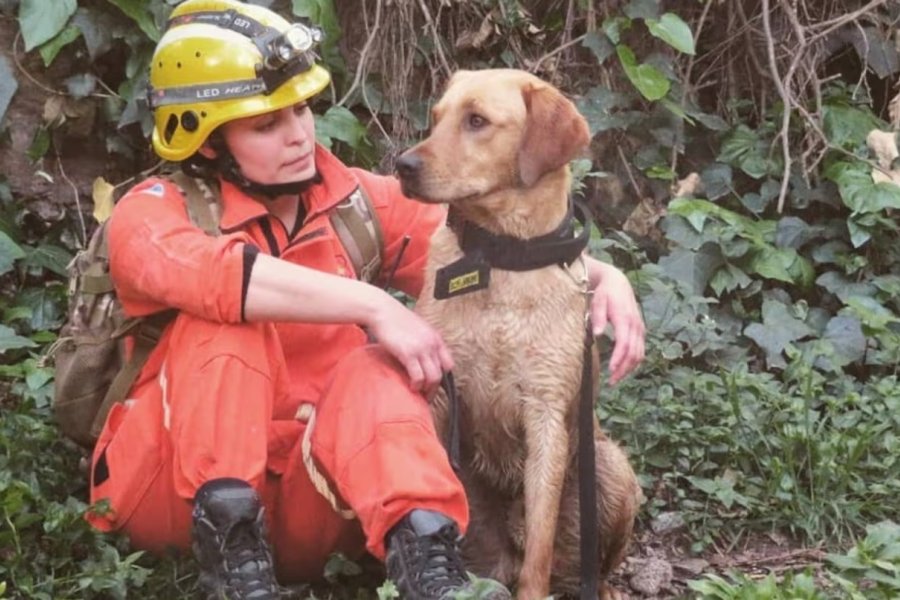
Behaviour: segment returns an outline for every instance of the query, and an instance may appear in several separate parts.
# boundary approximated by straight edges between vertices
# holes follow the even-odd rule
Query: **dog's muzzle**
[[[398,159],[395,166],[401,185],[402,191],[406,196],[421,199],[421,175],[424,163],[420,156],[414,152],[407,151],[402,155]]]

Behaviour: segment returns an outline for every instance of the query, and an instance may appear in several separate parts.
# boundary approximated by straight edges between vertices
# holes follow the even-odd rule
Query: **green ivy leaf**
[[[143,33],[154,42],[158,42],[161,36],[159,28],[157,27],[150,9],[146,0],[108,0],[106,1],[116,6],[136,23]]]
[[[669,181],[675,180],[676,175],[668,165],[653,165],[644,172],[648,178]]]
[[[619,45],[615,48],[626,75],[634,86],[647,100],[654,101],[659,100],[667,95],[672,84],[659,69],[649,64],[638,64],[632,49],[624,45]]]
[[[14,264],[16,260],[24,258],[26,255],[25,251],[12,239],[5,233],[0,230],[0,276],[12,270]]]
[[[35,133],[26,154],[33,162],[35,162],[44,156],[50,148],[51,138],[49,131],[46,127],[39,127]]]
[[[830,319],[822,337],[831,343],[835,354],[833,358],[837,359],[837,363],[842,366],[862,360],[866,353],[867,343],[860,321],[856,317],[839,315]]]
[[[605,20],[602,26],[603,31],[611,42],[617,45],[620,43],[622,33],[630,28],[632,23],[631,19],[624,17],[614,17]]]
[[[682,20],[679,16],[673,13],[668,12],[662,15],[659,21],[652,19],[644,19],[651,35],[662,40],[680,52],[691,55],[695,55],[695,45],[692,32],[688,24]]]
[[[69,25],[65,28],[56,36],[51,40],[40,47],[39,52],[45,66],[49,66],[53,61],[63,47],[76,40],[81,34],[81,30],[77,27]]]
[[[668,255],[660,259],[658,264],[666,274],[676,280],[688,284],[695,293],[701,294],[712,276],[724,263],[719,247],[712,243],[706,243],[697,252],[681,248],[676,248]]]
[[[728,129],[729,125],[724,119],[717,115],[706,113],[699,111],[689,113],[698,121],[712,131],[724,131]]]
[[[846,303],[848,312],[858,317],[865,327],[869,328],[870,331],[878,332],[883,331],[890,325],[895,326],[900,323],[900,319],[891,311],[875,299],[870,297],[857,296],[848,299]]]
[[[367,131],[365,127],[350,110],[345,107],[334,105],[325,114],[317,118],[315,125],[317,139],[324,145],[330,148],[335,140],[344,142],[353,148],[358,148],[364,141]]]
[[[73,257],[70,252],[58,246],[50,244],[43,244],[35,248],[27,250],[24,263],[28,266],[33,267],[43,268],[64,277],[67,276],[67,266]]]
[[[4,325],[0,325],[0,354],[3,354],[6,350],[11,350],[34,347],[38,344],[28,338],[17,335],[13,329]]]
[[[615,52],[615,48],[607,36],[601,32],[594,31],[587,34],[581,43],[585,47],[591,50],[597,59],[598,64],[602,64]]]
[[[31,315],[29,325],[32,331],[52,330],[60,326],[65,316],[65,298],[61,291],[61,286],[28,287],[16,297],[16,304],[30,309]]]
[[[797,217],[783,217],[777,224],[775,244],[779,247],[786,247],[798,249],[814,237],[815,233],[808,223]]]
[[[826,104],[823,108],[823,126],[824,132],[829,141],[835,145],[845,148],[850,148],[864,144],[867,136],[872,130],[882,128],[883,124],[868,110],[842,104]]]
[[[632,0],[624,7],[623,11],[630,19],[654,19],[658,18],[660,10],[660,0]]]
[[[68,20],[77,8],[77,0],[21,0],[19,6],[18,17],[20,28],[25,44],[25,51],[27,52],[55,37],[65,26]]]
[[[731,166],[726,164],[717,162],[711,164],[704,169],[701,174],[701,178],[707,199],[715,200],[726,195],[732,191],[733,187],[733,172]]]
[[[838,299],[845,303],[852,297],[873,297],[876,293],[876,287],[871,283],[867,281],[863,281],[857,282],[849,280],[844,274],[834,271],[829,271],[820,275],[816,280],[816,284],[838,297]]]
[[[14,306],[3,311],[3,321],[7,323],[11,323],[18,320],[23,320],[28,321],[31,317],[31,311],[28,307]]]
[[[745,125],[741,124],[729,133],[723,140],[717,160],[726,163],[731,164],[738,167],[751,177],[759,180],[769,172],[769,162],[766,156],[766,143],[760,137],[757,132]]]
[[[1,123],[11,100],[18,88],[18,83],[8,60],[5,56],[0,55],[0,121]]]
[[[84,40],[85,46],[92,61],[96,61],[98,57],[108,51],[112,46],[115,35],[122,36],[118,30],[123,26],[114,18],[113,11],[100,10],[81,6],[76,12],[71,21],[80,31]]]
[[[743,333],[755,341],[766,353],[768,363],[773,366],[784,366],[785,362],[781,352],[792,342],[814,335],[816,332],[802,321],[791,314],[787,304],[766,296],[763,301],[762,312],[762,323],[754,323],[747,326]]]
[[[661,101],[662,105],[676,116],[685,121],[691,125],[695,124],[692,118],[684,108],[675,102],[667,98],[663,98]]]
[[[752,271],[766,278],[785,282],[789,283],[793,283],[793,279],[784,263],[784,257],[778,252],[757,251],[754,255],[749,266]]]
[[[850,233],[850,239],[854,248],[859,248],[868,242],[872,236],[871,228],[860,223],[855,219],[852,218],[847,221],[848,230]]]
[[[862,63],[866,65],[873,70],[879,79],[885,79],[900,71],[900,56],[888,29],[884,34],[878,27],[866,27],[861,31],[857,29],[853,38],[853,45]]]
[[[731,264],[725,264],[722,268],[718,269],[709,282],[710,287],[713,289],[717,296],[721,296],[724,291],[730,292],[738,289],[744,289],[752,283],[752,279],[742,270],[736,266]]]
[[[54,373],[54,369],[50,367],[40,367],[35,359],[29,359],[25,361],[26,384],[29,390],[36,391],[53,379]]]
[[[793,248],[780,248],[768,247],[759,249],[754,254],[749,267],[754,272],[766,278],[807,287],[813,282],[814,270],[807,260],[799,255]]]
[[[889,209],[900,208],[900,186],[890,182],[875,183],[864,163],[840,161],[829,166],[823,174],[826,178],[838,184],[839,191],[843,203],[855,213],[874,213]]]

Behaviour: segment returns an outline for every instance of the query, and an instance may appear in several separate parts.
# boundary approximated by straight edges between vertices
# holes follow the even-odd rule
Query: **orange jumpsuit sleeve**
[[[211,237],[190,222],[181,192],[173,183],[159,179],[151,179],[130,190],[116,205],[108,225],[108,238],[111,276],[118,296],[126,313],[133,316],[142,316],[166,309],[175,308],[214,322],[242,322],[243,295],[256,250],[246,233],[240,233]]]
[[[434,231],[446,220],[446,209],[444,205],[423,203],[410,199],[402,194],[399,182],[396,178],[377,175],[358,169],[352,170],[369,195],[379,217],[384,237],[385,254],[382,265],[382,278],[387,277],[396,263],[397,267],[390,285],[417,299],[421,291],[430,240]],[[405,236],[409,236],[410,240],[397,264],[399,254]]]

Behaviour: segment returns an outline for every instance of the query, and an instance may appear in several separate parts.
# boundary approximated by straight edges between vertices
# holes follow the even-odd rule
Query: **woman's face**
[[[227,146],[237,162],[244,176],[250,180],[263,184],[276,184],[302,181],[312,178],[316,173],[315,156],[315,131],[313,114],[305,101],[262,115],[233,120],[222,125],[221,130]]]

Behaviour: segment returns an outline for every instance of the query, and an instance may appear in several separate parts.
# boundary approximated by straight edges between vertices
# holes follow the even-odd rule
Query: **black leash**
[[[441,386],[444,390],[447,396],[449,413],[448,416],[448,429],[445,444],[451,466],[455,472],[459,473],[460,469],[460,464],[459,399],[456,390],[452,371],[448,371],[442,375]]]
[[[578,414],[578,444],[577,455],[579,490],[580,520],[580,571],[581,577],[580,596],[581,600],[597,600],[598,593],[599,539],[597,505],[596,452],[594,440],[594,410],[592,376],[592,352],[593,338],[590,319],[586,319],[580,400]]]

